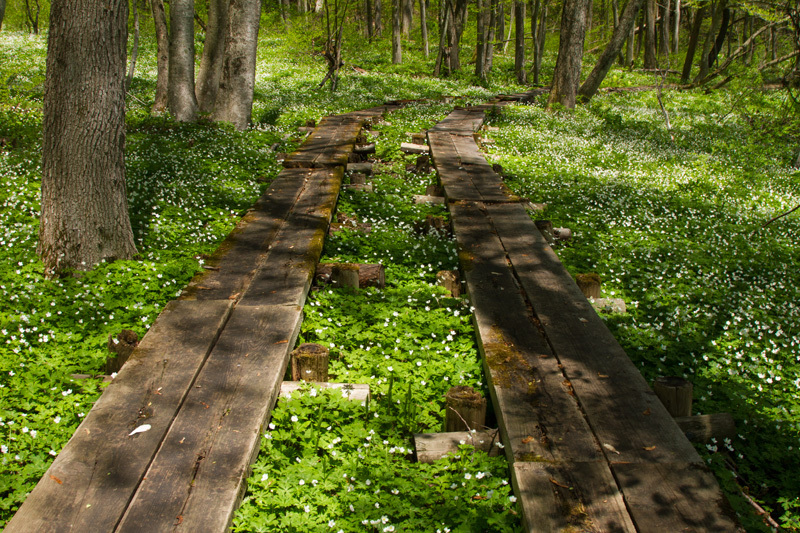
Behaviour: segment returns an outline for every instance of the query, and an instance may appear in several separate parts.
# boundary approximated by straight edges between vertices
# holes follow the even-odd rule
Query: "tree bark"
[[[126,93],[130,88],[133,78],[138,55],[140,31],[139,18],[137,3],[134,1],[130,3],[133,5],[134,25],[134,43],[132,49],[129,70],[125,82],[125,89]]]
[[[524,67],[525,59],[525,20],[526,16],[525,11],[525,2],[522,0],[515,0],[514,8],[515,10],[515,72],[518,83],[523,84],[527,83],[526,72]]]
[[[536,66],[541,54],[539,36],[539,26],[538,21],[542,8],[542,0],[533,0],[531,19],[531,29],[533,56],[533,66],[532,70],[533,80],[533,85],[539,85],[539,72]]]
[[[688,83],[691,74],[691,70],[702,25],[705,14],[705,6],[701,6],[695,13],[686,55],[681,77],[681,83]]]
[[[450,71],[455,72],[460,71],[460,41],[467,21],[468,13],[468,0],[454,0],[456,3],[450,2],[450,7],[454,10],[451,14],[451,20],[449,36],[449,47]]]
[[[402,64],[402,24],[401,20],[402,16],[402,6],[403,0],[392,0],[392,64]]]
[[[674,28],[673,33],[673,53],[677,54],[679,51],[679,47],[681,16],[681,0],[675,0]]]
[[[486,44],[485,40],[486,36],[485,31],[485,3],[489,0],[476,0],[476,23],[477,27],[476,38],[476,51],[475,74],[480,80],[485,80],[485,52]]]
[[[489,21],[486,30],[487,35],[485,41],[485,64],[484,71],[486,76],[491,72],[493,64],[494,44],[496,37],[497,13],[499,0],[484,0],[490,2]]]
[[[373,39],[374,33],[373,11],[372,4],[372,0],[365,0],[365,10],[367,33],[368,41],[371,43]]]
[[[39,17],[41,9],[40,5],[38,0],[34,0],[35,2],[35,15],[33,11],[30,6],[29,0],[25,0],[25,9],[27,20],[30,25],[31,31],[37,36],[39,32]]]
[[[567,108],[574,108],[580,81],[582,59],[585,36],[587,5],[588,0],[565,0],[563,6],[558,56],[554,73],[552,86],[547,105],[548,110],[555,104],[560,104]]]
[[[424,55],[427,59],[429,56],[429,42],[427,24],[427,19],[426,0],[419,0],[420,10],[420,23],[421,35],[423,43],[423,47]]]
[[[409,37],[410,33],[413,23],[413,6],[414,4],[413,0],[400,0],[402,5],[402,33],[404,37]]]
[[[206,36],[195,88],[199,111],[203,113],[211,113],[214,109],[223,66],[228,18],[228,8],[229,0],[210,0],[208,7],[208,18]]]
[[[634,27],[637,16],[644,0],[629,0],[610,41],[601,55],[592,71],[580,88],[579,95],[582,100],[588,100],[592,98],[596,92],[613,64],[621,49],[626,39],[629,38],[631,30]]]
[[[496,43],[495,47],[498,52],[503,49],[503,45],[502,41],[505,34],[505,26],[506,22],[505,17],[505,8],[504,1],[500,0],[498,7],[496,29],[496,34],[500,36],[500,42]]]
[[[230,122],[239,130],[245,129],[249,123],[251,118],[255,79],[256,56],[260,17],[261,0],[230,0],[228,15],[227,33],[225,41],[225,55],[213,119],[219,121]]]
[[[2,30],[2,25],[4,17],[6,5],[6,0],[0,0],[0,30]]]
[[[670,51],[670,16],[671,4],[670,0],[663,0],[664,4],[661,10],[660,35],[659,40],[659,55],[669,57]]]
[[[382,21],[382,0],[374,0],[374,37],[381,37],[383,28]]]
[[[440,77],[443,64],[449,73],[449,47],[447,46],[451,23],[451,15],[452,11],[451,7],[450,0],[443,0],[440,10],[439,17],[439,45],[434,70],[434,76]]]
[[[710,68],[713,66],[724,43],[728,32],[731,16],[731,10],[727,8],[722,10],[722,15],[718,34],[708,57],[708,67]]]
[[[154,103],[151,109],[151,114],[158,115],[163,113],[167,110],[168,98],[169,58],[169,42],[165,10],[163,4],[163,0],[150,0],[151,9],[153,14],[157,46],[157,77],[155,99]]]
[[[644,45],[645,50],[643,67],[646,69],[653,69],[657,68],[656,46],[656,11],[657,7],[656,0],[646,0],[645,9],[645,22]]]
[[[171,0],[170,5],[170,29],[168,102],[169,110],[177,121],[183,122],[196,120],[197,112],[197,104],[194,87],[194,67],[195,63],[194,40],[194,0]]]
[[[67,269],[87,270],[103,260],[128,259],[136,254],[126,198],[124,165],[125,122],[125,75],[128,8],[127,0],[112,0],[102,3],[91,0],[54,0],[51,4],[44,105],[41,218],[38,251],[48,277],[57,276]]]

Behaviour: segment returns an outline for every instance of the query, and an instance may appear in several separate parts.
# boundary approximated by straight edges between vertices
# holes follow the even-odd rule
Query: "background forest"
[[[123,87],[124,201],[134,253],[52,264],[42,251],[43,182],[48,180],[47,108],[47,25],[65,21],[64,1],[0,0],[0,495],[0,527],[11,517],[102,392],[104,368],[108,335],[129,328],[143,336],[165,304],[176,296],[280,170],[279,156],[302,143],[305,121],[398,99],[421,99],[379,127],[378,154],[388,164],[374,182],[379,195],[343,194],[338,210],[372,222],[372,238],[345,231],[326,242],[326,259],[386,264],[388,291],[354,303],[344,294],[320,292],[309,300],[302,335],[304,341],[333,343],[337,377],[373,387],[375,417],[369,428],[384,439],[363,492],[353,494],[354,512],[325,496],[315,465],[293,460],[306,452],[281,448],[280,438],[320,440],[273,431],[265,440],[243,505],[233,522],[237,530],[330,531],[387,530],[386,515],[397,530],[511,531],[518,527],[502,461],[474,455],[452,461],[473,479],[461,488],[465,501],[477,490],[503,497],[463,515],[461,508],[412,518],[411,506],[437,500],[438,492],[420,492],[415,479],[442,480],[453,473],[420,469],[398,482],[407,459],[388,450],[410,447],[410,433],[435,428],[446,380],[483,387],[465,301],[446,301],[433,285],[436,270],[456,268],[455,245],[447,234],[416,238],[413,223],[430,213],[410,204],[436,176],[412,179],[398,148],[406,133],[428,128],[457,105],[479,103],[498,93],[555,87],[530,105],[510,106],[491,116],[487,157],[503,166],[506,183],[518,194],[548,207],[540,216],[574,231],[573,243],[557,252],[572,273],[597,272],[603,280],[604,296],[624,298],[629,312],[602,316],[648,381],[662,375],[685,376],[694,383],[695,413],[732,413],[738,436],[698,447],[748,531],[800,530],[800,274],[800,223],[793,209],[800,204],[800,20],[796,3],[777,1],[536,0],[510,3],[497,0],[348,1],[344,0],[243,2],[250,14],[237,20],[222,1],[117,2],[126,60],[115,67]],[[434,347],[422,352],[431,364],[406,368],[385,359],[380,343],[427,320],[462,360],[446,359]],[[350,406],[322,395],[286,403],[273,413],[273,421],[307,417],[312,428],[321,405],[340,416],[339,436],[359,451],[362,428]],[[252,54],[252,83],[223,71],[232,49],[221,46],[231,34],[247,36],[240,58]],[[394,489],[410,495],[404,506],[373,496],[376,485],[389,499]],[[393,408],[393,396],[425,406],[414,413]],[[377,324],[374,329],[354,331],[353,322]],[[494,478],[491,485],[478,485],[478,473]],[[424,386],[411,389],[402,374]]]

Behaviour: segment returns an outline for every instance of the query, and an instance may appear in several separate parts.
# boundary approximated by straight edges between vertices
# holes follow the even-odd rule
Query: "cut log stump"
[[[109,375],[120,370],[138,344],[139,340],[137,333],[131,330],[123,329],[114,337],[109,333],[107,346],[111,355],[107,358],[105,370],[105,374]]]
[[[335,263],[332,268],[330,278],[330,283],[343,287],[347,287],[358,290],[360,286],[359,277],[359,265],[350,263]]]
[[[425,154],[429,153],[429,147],[425,145],[412,143],[401,143],[401,151],[408,154]]]
[[[673,417],[686,417],[691,415],[692,399],[693,388],[692,383],[685,379],[680,377],[660,377],[655,380],[653,388],[655,393]]]
[[[328,382],[329,349],[321,345],[312,343],[303,343],[291,353],[292,377],[293,381],[303,381]]]
[[[445,432],[479,430],[485,428],[486,408],[486,399],[481,396],[479,392],[468,386],[457,386],[451,388],[446,395],[446,407]]]
[[[600,296],[600,291],[601,279],[599,275],[595,273],[585,273],[576,275],[575,279],[578,286],[586,298],[591,298],[598,299]]]
[[[359,288],[368,287],[376,287],[381,289],[385,287],[385,267],[380,264],[357,264],[358,268]],[[331,276],[335,263],[320,263],[317,267],[315,275],[316,282],[322,284],[331,282]]]
[[[437,285],[441,286],[448,290],[453,298],[458,298],[461,294],[461,285],[458,271],[444,270],[436,273]]]
[[[701,443],[707,443],[714,439],[721,441],[726,438],[730,439],[736,436],[736,427],[733,417],[728,413],[715,413],[710,414],[682,417],[677,417],[675,421],[690,441]]]

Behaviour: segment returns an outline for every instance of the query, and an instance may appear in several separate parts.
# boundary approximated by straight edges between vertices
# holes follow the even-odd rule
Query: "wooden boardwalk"
[[[455,111],[427,133],[432,156],[444,189],[459,250],[460,261],[472,303],[484,365],[527,531],[736,531],[738,527],[714,477],[566,271],[517,198],[510,195],[502,181],[481,154],[473,137],[482,124],[485,110],[511,99]]]
[[[179,300],[170,302],[5,529],[9,532],[225,532],[245,490],[244,482],[257,451],[262,428],[276,399],[302,321],[302,310],[341,186],[343,168],[364,122],[385,112],[386,106],[324,119],[299,150],[286,159],[284,169],[232,234],[224,241],[206,269],[191,282]]]

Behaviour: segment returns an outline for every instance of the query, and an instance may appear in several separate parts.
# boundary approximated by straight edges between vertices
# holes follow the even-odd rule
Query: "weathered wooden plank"
[[[284,169],[232,232],[226,238],[205,265],[209,268],[194,276],[183,292],[181,299],[219,300],[239,298],[249,284],[256,270],[267,254],[270,244],[290,213],[303,189],[308,171],[301,169]]]
[[[341,389],[343,397],[356,401],[367,401],[370,397],[370,388],[368,384],[339,383],[323,382],[311,382],[311,384],[319,388]],[[280,386],[279,396],[286,398],[291,397],[292,393],[300,389],[305,382],[299,381],[283,381]]]
[[[201,366],[208,355],[227,319],[232,305],[231,301],[173,301],[168,304],[114,380],[106,389],[38,484],[6,527],[6,532],[95,531],[112,531],[122,516],[150,461],[163,439],[177,411],[184,400]],[[144,424],[150,425],[150,430],[130,436],[131,431]]]
[[[480,204],[459,203],[451,205],[452,220],[459,247],[459,256],[473,306],[479,345],[509,461],[558,460],[594,461],[603,458],[569,387],[564,387],[564,377],[546,342],[537,329],[506,259],[505,252]]]
[[[432,463],[442,458],[447,454],[457,452],[460,445],[469,444],[491,456],[499,456],[499,437],[496,432],[476,431],[478,432],[461,431],[463,432],[430,433],[414,434],[414,439],[417,461],[425,463]]]
[[[534,533],[571,531],[614,532],[637,532],[606,462],[576,462],[565,465],[542,463],[515,463],[512,468],[512,483],[523,510],[524,530]],[[654,528],[639,531],[679,531],[672,529]]]
[[[455,135],[445,132],[432,132],[428,133],[429,141],[434,161],[447,197],[449,201],[465,201],[508,202],[513,200],[510,196],[510,191],[504,183],[499,175],[494,172],[481,153],[471,136]]]
[[[312,280],[315,269],[321,255],[323,243],[341,185],[343,170],[339,168],[334,170],[324,169],[309,171],[305,188],[284,225],[276,236],[265,260],[242,297],[242,303],[249,305],[279,305],[286,304],[303,305]]]
[[[722,493],[714,476],[705,466],[694,463],[650,464],[612,464],[612,468],[632,517],[639,531],[692,531],[729,532],[744,531],[738,524],[733,510]]]
[[[258,448],[262,428],[275,401],[302,319],[300,306],[247,306],[240,304],[234,310],[224,330],[192,388],[130,504],[117,532],[160,531],[225,532],[244,491],[244,481]]]
[[[629,358],[581,292],[563,265],[538,231],[522,206],[514,204],[498,204],[485,207],[537,317],[597,436],[611,461],[630,462],[701,462],[700,458]]]
[[[284,160],[283,165],[288,168],[328,168],[347,165],[349,155],[353,150],[356,139],[365,120],[353,117],[325,117],[296,152],[292,153]]]
[[[442,131],[464,133],[470,134],[480,129],[485,119],[484,109],[479,109],[476,107],[465,108],[457,109],[452,112],[444,119],[438,123],[428,131]]]

